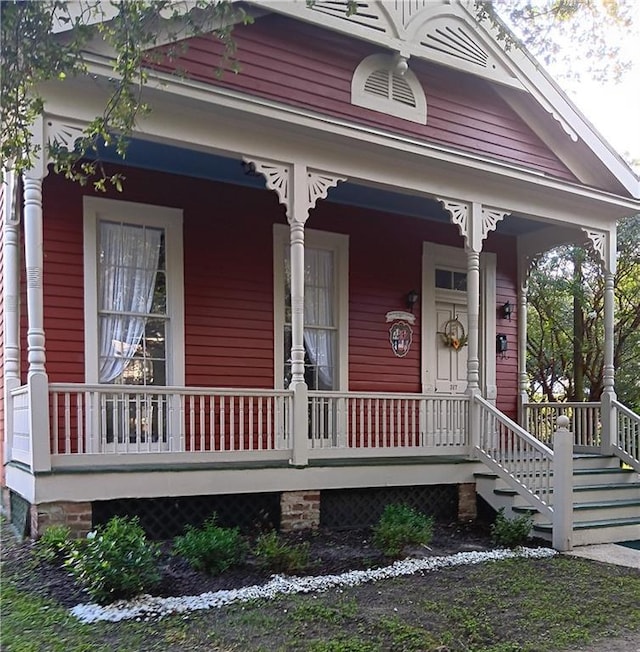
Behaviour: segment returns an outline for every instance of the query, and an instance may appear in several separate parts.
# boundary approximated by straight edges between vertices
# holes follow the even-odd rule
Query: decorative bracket
[[[451,222],[458,227],[461,236],[467,240],[468,236],[469,210],[469,204],[467,203],[444,198],[437,197],[437,199],[443,206],[443,207],[450,215]]]
[[[308,204],[307,211],[315,207],[317,200],[326,198],[330,188],[336,187],[339,182],[346,181],[346,177],[333,176],[327,173],[313,170],[307,170],[307,200]]]
[[[289,214],[289,200],[290,196],[289,189],[290,167],[286,164],[270,161],[254,159],[247,157],[243,157],[243,161],[248,164],[253,166],[256,172],[262,175],[265,179],[265,183],[268,189],[275,191],[279,198],[279,202],[285,206],[287,214]]]
[[[482,211],[481,240],[484,241],[490,232],[495,230],[498,222],[504,219],[510,212],[491,208],[487,208],[483,206]]]
[[[583,228],[583,230],[591,242],[592,248],[597,255],[606,271],[615,274],[617,260],[616,259],[616,244],[615,233],[599,230]]]
[[[483,241],[487,238],[489,232],[495,230],[499,221],[500,221],[511,212],[492,208],[488,208],[476,203],[471,204],[444,198],[437,198],[444,208],[450,215],[452,224],[457,225],[461,235],[465,240],[466,246],[477,252],[481,251]],[[471,205],[474,209],[469,211]]]
[[[73,151],[76,141],[80,139],[84,136],[84,129],[80,124],[59,119],[53,118],[47,118],[45,126],[45,142],[52,147],[63,147],[69,151]]]
[[[309,169],[303,164],[286,164],[278,162],[243,157],[243,161],[253,167],[255,171],[264,177],[267,188],[276,192],[280,203],[285,206],[287,218],[290,222],[295,220],[304,223],[308,217],[309,211],[314,208],[318,200],[326,198],[330,189],[347,178],[316,170]]]

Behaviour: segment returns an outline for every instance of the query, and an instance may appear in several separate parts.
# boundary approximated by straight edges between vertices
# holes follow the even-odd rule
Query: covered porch
[[[34,504],[81,496],[84,501],[129,495],[188,495],[200,492],[292,490],[450,482],[469,484],[483,464],[501,475],[531,504],[553,515],[551,476],[555,468],[551,437],[558,428],[557,417],[570,407],[575,450],[620,455],[627,463],[638,464],[638,419],[615,401],[612,349],[615,230],[605,217],[611,209],[609,195],[590,190],[589,196],[563,184],[483,161],[469,161],[470,157],[378,135],[365,143],[357,132],[347,142],[319,141],[314,131],[302,129],[296,140],[286,139],[283,123],[263,116],[234,130],[195,119],[181,126],[181,146],[176,148],[163,134],[169,109],[160,102],[141,142],[139,170],[150,170],[149,153],[159,141],[180,155],[169,172],[185,174],[202,164],[203,149],[208,173],[237,192],[264,184],[270,192],[271,226],[283,233],[290,277],[281,320],[274,309],[267,330],[289,328],[287,337],[272,336],[268,367],[254,387],[188,382],[189,365],[183,353],[190,340],[183,332],[172,342],[183,358],[161,384],[140,385],[99,382],[95,298],[93,320],[84,304],[84,340],[78,345],[84,374],[68,373],[60,350],[52,363],[45,306],[48,189],[46,160],[23,179],[22,214],[5,222],[6,353],[5,358],[5,456],[8,486]],[[325,206],[319,226],[337,225],[336,213],[348,206],[381,212],[379,236],[391,238],[399,215],[419,220],[424,233],[408,269],[393,279],[396,304],[385,297],[376,308],[382,335],[370,360],[361,349],[357,363],[354,330],[335,324],[341,363],[328,390],[309,383],[305,269],[316,204]],[[540,408],[526,401],[526,277],[529,261],[544,249],[568,240],[591,244],[599,251],[607,278],[605,392],[602,403]],[[42,142],[80,133],[82,115],[42,121]],[[400,356],[389,338],[389,322],[414,325],[413,358]],[[362,271],[351,264],[336,297],[351,324],[357,323],[351,281]],[[395,388],[385,377],[383,350],[389,361],[412,360],[411,380]],[[512,271],[506,292],[496,285],[496,268],[485,261],[509,249]],[[458,320],[465,340],[460,350],[442,341],[442,325]],[[438,270],[465,276],[463,304],[456,288],[436,286]],[[135,185],[125,191],[127,201],[148,203],[153,192]],[[378,379],[359,380],[353,368],[376,362]],[[448,376],[441,379],[432,364],[442,350],[450,362]],[[419,313],[402,304],[406,291],[416,287],[420,296]],[[399,268],[403,254],[388,246],[388,270]],[[496,340],[506,334],[511,363],[500,357]],[[20,277],[26,278],[26,314],[19,315]],[[450,315],[437,313],[440,295],[455,307]],[[25,247],[25,270],[20,270],[19,242],[22,227]],[[501,308],[510,301],[514,311],[507,323]],[[251,360],[243,359],[244,378],[252,377]],[[432,237],[446,251],[432,256]],[[450,249],[457,249],[456,261],[442,262]],[[96,292],[83,285],[82,304]],[[389,385],[391,390],[369,391],[367,386]],[[355,239],[356,231],[344,228],[340,235]],[[500,247],[490,248],[494,234],[502,239]],[[26,355],[21,355],[20,337],[26,341]],[[408,475],[405,461],[417,461]],[[242,244],[257,240],[248,233]],[[262,249],[272,255],[271,241]],[[241,159],[252,174],[242,172]]]

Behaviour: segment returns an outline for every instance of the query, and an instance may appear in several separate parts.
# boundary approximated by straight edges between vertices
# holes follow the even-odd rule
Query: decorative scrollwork
[[[469,204],[443,198],[437,198],[439,202],[443,205],[444,209],[450,214],[451,222],[459,228],[460,235],[466,239],[468,236]]]
[[[327,173],[310,170],[307,173],[308,205],[309,209],[314,208],[318,199],[325,199],[330,188],[336,187],[339,182],[346,181],[346,177],[333,176]]]

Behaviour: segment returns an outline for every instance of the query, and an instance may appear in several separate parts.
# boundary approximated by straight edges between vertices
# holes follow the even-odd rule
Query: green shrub
[[[498,545],[512,548],[525,543],[530,534],[533,522],[530,516],[526,515],[519,516],[511,519],[504,515],[504,508],[501,508],[496,515],[495,520],[490,529],[493,542]]]
[[[184,557],[194,569],[212,574],[218,574],[242,562],[246,554],[246,545],[237,528],[224,528],[216,525],[216,514],[213,514],[200,529],[188,525],[185,534],[175,538],[173,547],[174,553]]]
[[[385,555],[396,557],[401,554],[405,546],[412,544],[428,544],[433,536],[433,518],[425,515],[405,505],[393,504],[386,506],[380,519],[373,529],[373,540],[375,545],[382,550]]]
[[[101,604],[105,604],[119,598],[129,598],[152,589],[159,582],[160,576],[157,566],[158,547],[147,540],[146,536],[137,518],[113,517],[107,524],[88,534],[87,539],[82,546],[73,546],[65,563],[80,584],[84,586],[92,598]]]
[[[278,572],[295,572],[303,570],[308,564],[309,560],[309,543],[295,544],[290,544],[280,538],[276,531],[272,531],[262,535],[257,539],[254,551],[258,565],[262,568]]]
[[[34,549],[34,554],[37,560],[49,563],[61,563],[70,551],[73,544],[71,537],[71,532],[69,527],[62,525],[51,525],[45,530],[40,538],[36,541]]]

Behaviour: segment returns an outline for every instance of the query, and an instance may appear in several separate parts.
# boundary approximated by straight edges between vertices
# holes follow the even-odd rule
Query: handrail
[[[636,413],[615,399],[611,405],[616,411],[616,433],[612,448],[614,454],[637,471],[640,472],[640,416]]]
[[[476,418],[472,417],[472,427],[478,428],[478,436],[476,440],[476,452],[486,464],[501,477],[531,505],[549,517],[553,518],[552,493],[552,477],[554,454],[552,450],[480,396],[475,395],[473,400],[472,409],[477,409],[479,413]]]

